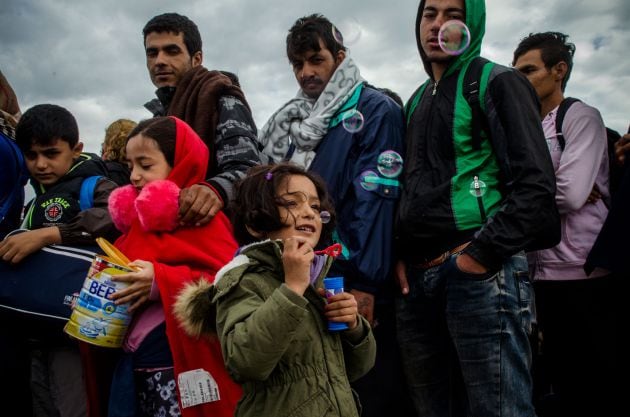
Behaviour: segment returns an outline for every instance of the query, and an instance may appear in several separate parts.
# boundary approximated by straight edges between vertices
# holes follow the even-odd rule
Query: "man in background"
[[[203,65],[202,41],[197,25],[185,16],[174,13],[166,13],[154,17],[145,25],[143,32],[147,66],[151,80],[156,87],[157,98],[144,105],[156,116],[171,115],[180,118],[190,125],[208,146],[210,153],[207,181],[182,190],[180,197],[180,215],[182,223],[194,225],[207,223],[218,211],[225,207],[232,194],[233,183],[243,177],[249,168],[261,162],[256,141],[256,128],[249,107],[234,75],[206,69]]]

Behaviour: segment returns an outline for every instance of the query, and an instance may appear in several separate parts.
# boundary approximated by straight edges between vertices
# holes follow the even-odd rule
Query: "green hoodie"
[[[464,81],[469,66],[479,64],[481,44],[485,30],[485,5],[483,0],[464,0],[465,20],[471,35],[469,47],[460,55],[452,57],[438,83],[420,43],[420,24],[426,0],[421,0],[415,28],[419,52],[429,79],[414,95],[406,107],[408,119],[403,193],[399,205],[397,217],[397,245],[401,258],[407,261],[429,260],[465,242],[471,242],[464,251],[489,269],[498,269],[506,259],[521,250],[553,246],[559,237],[558,218],[554,200],[555,180],[540,121],[536,94],[528,80],[512,69],[490,62],[484,63],[480,75]],[[476,85],[481,113],[475,121],[485,127],[473,138],[473,109],[464,93],[472,81],[480,81]]]
[[[451,210],[458,230],[463,231],[481,227],[485,220],[496,211],[502,198],[498,182],[499,168],[486,134],[482,131],[480,149],[476,149],[471,133],[472,110],[463,92],[464,77],[467,69],[474,59],[480,56],[481,43],[485,32],[485,4],[483,0],[465,0],[466,25],[469,29],[471,38],[469,47],[460,55],[453,57],[442,77],[443,80],[459,71],[455,102],[455,117],[453,121],[453,142],[456,155],[456,172],[451,181]],[[416,38],[418,49],[426,71],[430,78],[419,90],[410,106],[409,115],[413,112],[429,82],[433,82],[434,94],[438,84],[434,78],[431,64],[422,48],[420,38],[420,24],[426,0],[422,0],[419,5],[416,23]],[[487,77],[494,64],[490,63],[484,67],[479,96],[484,97]],[[481,107],[485,112],[485,104],[482,99]],[[473,188],[478,187],[478,194]]]

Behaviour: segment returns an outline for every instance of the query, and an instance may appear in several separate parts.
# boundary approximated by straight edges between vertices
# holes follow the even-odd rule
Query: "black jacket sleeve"
[[[528,80],[519,73],[505,67],[496,66],[491,76],[486,94],[486,112],[492,144],[500,167],[504,198],[500,208],[486,223],[464,251],[489,269],[498,269],[507,258],[520,251],[547,248],[556,245],[560,240],[560,219],[555,200],[555,177],[553,167],[540,121],[538,100],[534,90]]]
[[[58,226],[61,234],[62,243],[66,245],[75,245],[94,244],[94,239],[98,237],[104,237],[112,242],[121,234],[115,227],[108,210],[108,199],[110,194],[118,185],[106,178],[100,178],[94,190],[94,194],[93,207],[82,211],[69,222]]]

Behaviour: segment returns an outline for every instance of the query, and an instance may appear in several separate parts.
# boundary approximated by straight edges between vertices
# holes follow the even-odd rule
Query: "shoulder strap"
[[[568,97],[563,99],[558,108],[555,119],[556,135],[558,141],[560,146],[561,151],[564,151],[566,144],[566,142],[562,132],[562,126],[564,118],[569,107],[574,103],[580,101],[578,98]]]
[[[406,121],[406,124],[409,125],[410,119],[420,100],[430,80],[427,80],[416,90],[410,99],[407,103],[404,109]]]
[[[85,210],[93,207],[94,190],[98,181],[103,176],[91,176],[84,179],[81,185],[79,200],[80,198],[80,209]]]
[[[489,76],[494,63],[482,57],[476,57],[471,61],[466,70],[463,80],[462,92],[468,103],[471,108],[471,133],[473,149],[481,149],[481,131],[488,131],[488,124],[485,115],[485,103],[481,98],[485,96]]]

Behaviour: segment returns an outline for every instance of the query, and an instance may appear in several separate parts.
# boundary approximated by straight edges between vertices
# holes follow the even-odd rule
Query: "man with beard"
[[[147,66],[151,80],[157,88],[156,92],[157,98],[144,105],[155,116],[172,115],[181,119],[191,126],[209,148],[210,158],[206,182],[183,189],[180,198],[180,214],[182,223],[193,225],[205,224],[226,205],[232,194],[232,184],[243,177],[249,168],[260,163],[260,157],[256,143],[256,128],[247,102],[234,74],[218,71],[210,71],[202,66],[203,57],[201,36],[195,23],[186,17],[175,13],[165,13],[154,17],[145,25],[143,32]]]

